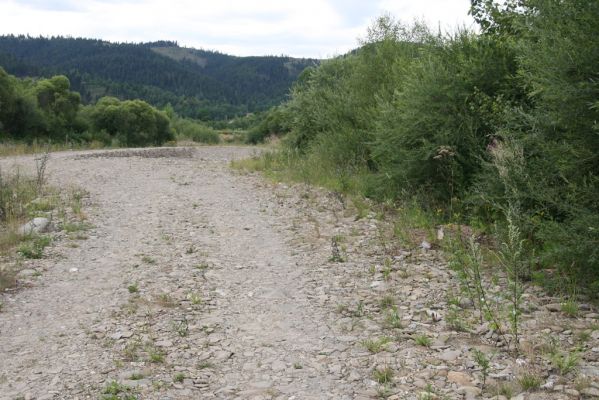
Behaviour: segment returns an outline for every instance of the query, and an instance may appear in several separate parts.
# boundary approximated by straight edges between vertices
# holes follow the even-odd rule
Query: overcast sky
[[[344,53],[356,46],[358,38],[364,36],[367,26],[385,11],[399,20],[409,22],[417,18],[424,21],[434,28],[451,29],[460,26],[472,27],[473,23],[468,14],[470,0],[261,0],[16,0],[0,0],[0,34],[24,34],[49,36],[54,35],[94,38],[123,42],[136,42],[162,40],[173,40],[184,46],[214,50],[235,55],[288,55],[298,57],[325,58]]]

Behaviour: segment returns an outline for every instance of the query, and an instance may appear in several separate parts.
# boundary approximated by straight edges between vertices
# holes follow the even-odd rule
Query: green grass
[[[386,346],[391,340],[390,338],[386,337],[382,337],[378,339],[367,339],[363,341],[362,340],[362,345],[370,352],[374,354],[374,353],[378,353],[384,350]]]
[[[432,343],[432,340],[427,336],[423,334],[418,334],[414,339],[417,345],[425,347],[430,347]]]
[[[542,381],[541,377],[536,374],[530,372],[526,372],[517,378],[518,383],[523,390],[528,391],[533,391],[539,389],[540,385],[541,385]]]
[[[580,359],[580,355],[578,352],[558,351],[550,356],[550,360],[552,364],[558,371],[562,376],[574,371],[578,365]]]
[[[135,400],[138,398],[133,393],[133,389],[127,386],[120,384],[115,381],[111,381],[104,387],[102,399],[105,400]]]
[[[92,225],[88,223],[84,222],[68,222],[63,224],[63,228],[65,232],[70,233],[72,233],[84,231],[92,228]]]
[[[149,359],[151,363],[163,363],[164,361],[164,355],[162,352],[154,350],[152,350],[148,352],[149,356]]]
[[[579,311],[578,303],[572,300],[569,300],[561,304],[561,311],[568,316],[572,318],[574,318],[578,315]]]
[[[186,376],[182,373],[178,373],[174,375],[173,380],[174,382],[181,383],[184,381],[185,377]]]
[[[46,235],[40,236],[32,236],[19,246],[16,252],[22,256],[22,257],[30,259],[38,259],[42,258],[44,248],[50,245],[51,241],[50,237]]]
[[[127,288],[130,294],[131,293],[135,293],[139,292],[139,288],[137,283],[136,283],[129,285]]]
[[[393,369],[387,366],[382,368],[378,368],[373,371],[373,377],[375,381],[381,384],[386,384],[391,383],[392,379],[393,379],[394,373]]]
[[[150,256],[146,255],[143,255],[141,258],[142,262],[153,265],[156,264],[156,260]]]
[[[395,329],[399,329],[403,328],[401,315],[399,314],[396,306],[392,306],[390,310],[387,311],[385,318],[385,327]]]

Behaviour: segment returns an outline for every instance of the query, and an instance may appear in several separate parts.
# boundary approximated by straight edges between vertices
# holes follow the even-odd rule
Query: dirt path
[[[250,148],[210,147],[193,149],[160,149],[52,154],[48,171],[52,185],[84,188],[88,193],[84,210],[92,228],[70,239],[60,232],[41,260],[25,261],[23,267],[32,272],[21,277],[21,290],[0,294],[0,399],[97,399],[101,398],[180,399],[426,399],[464,399],[491,398],[546,399],[592,398],[599,390],[599,314],[587,304],[581,304],[577,319],[560,314],[559,299],[549,298],[533,287],[527,291],[522,326],[523,346],[531,350],[518,358],[510,356],[490,326],[467,325],[478,318],[468,301],[460,297],[459,282],[436,251],[403,250],[385,240],[385,224],[371,211],[364,213],[336,196],[313,188],[269,184],[258,176],[238,174],[228,167],[230,160],[251,155]],[[548,339],[556,349],[578,348],[579,360],[572,370],[559,372],[538,349],[548,346]],[[516,383],[522,375],[533,371],[544,390],[530,394]],[[473,350],[483,350],[492,360],[485,386]],[[0,160],[3,172],[16,165],[32,169],[32,156]],[[340,255],[344,263],[330,259]]]
[[[87,217],[94,226],[76,249],[63,240],[50,249],[47,258],[31,265],[44,273],[34,281],[33,287],[4,297],[4,310],[0,314],[1,398],[94,398],[113,380],[137,387],[143,398],[197,398],[199,392],[203,398],[259,398],[269,396],[303,399],[355,398],[355,388],[340,378],[346,345],[331,332],[325,312],[315,300],[319,278],[312,272],[324,258],[290,245],[293,213],[288,215],[273,195],[254,178],[232,174],[227,165],[232,158],[250,155],[250,149],[207,148],[173,157],[80,157],[66,153],[53,155],[48,170],[52,183],[63,186],[74,185],[88,191],[92,204]],[[136,285],[139,293],[129,293],[129,285]],[[31,159],[21,158],[18,162],[32,164]]]

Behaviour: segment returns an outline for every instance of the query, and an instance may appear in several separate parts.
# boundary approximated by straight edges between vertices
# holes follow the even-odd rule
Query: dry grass
[[[62,143],[54,143],[49,145],[35,142],[31,144],[11,142],[6,142],[0,143],[0,157],[15,156],[31,154],[38,154],[47,151],[52,152],[73,150],[100,149],[106,147],[101,143],[96,141],[84,144]]]

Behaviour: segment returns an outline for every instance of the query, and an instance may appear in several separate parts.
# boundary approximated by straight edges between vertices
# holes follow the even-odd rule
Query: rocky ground
[[[471,301],[461,294],[460,283],[439,250],[397,245],[383,216],[326,191],[299,185],[290,186],[268,182],[260,176],[231,171],[229,161],[252,155],[251,148],[209,147],[192,149],[157,149],[53,154],[47,167],[51,184],[85,193],[83,212],[89,225],[80,232],[53,231],[54,241],[40,260],[20,260],[19,287],[0,295],[0,399],[82,399],[115,398],[164,399],[469,399],[570,399],[599,397],[599,315],[589,303],[563,304],[564,299],[550,298],[538,286],[525,288],[519,355],[513,351],[513,338],[500,336],[487,323],[481,324]],[[24,170],[34,167],[32,156],[0,160],[3,172],[18,165]],[[500,279],[493,290],[503,291]]]

